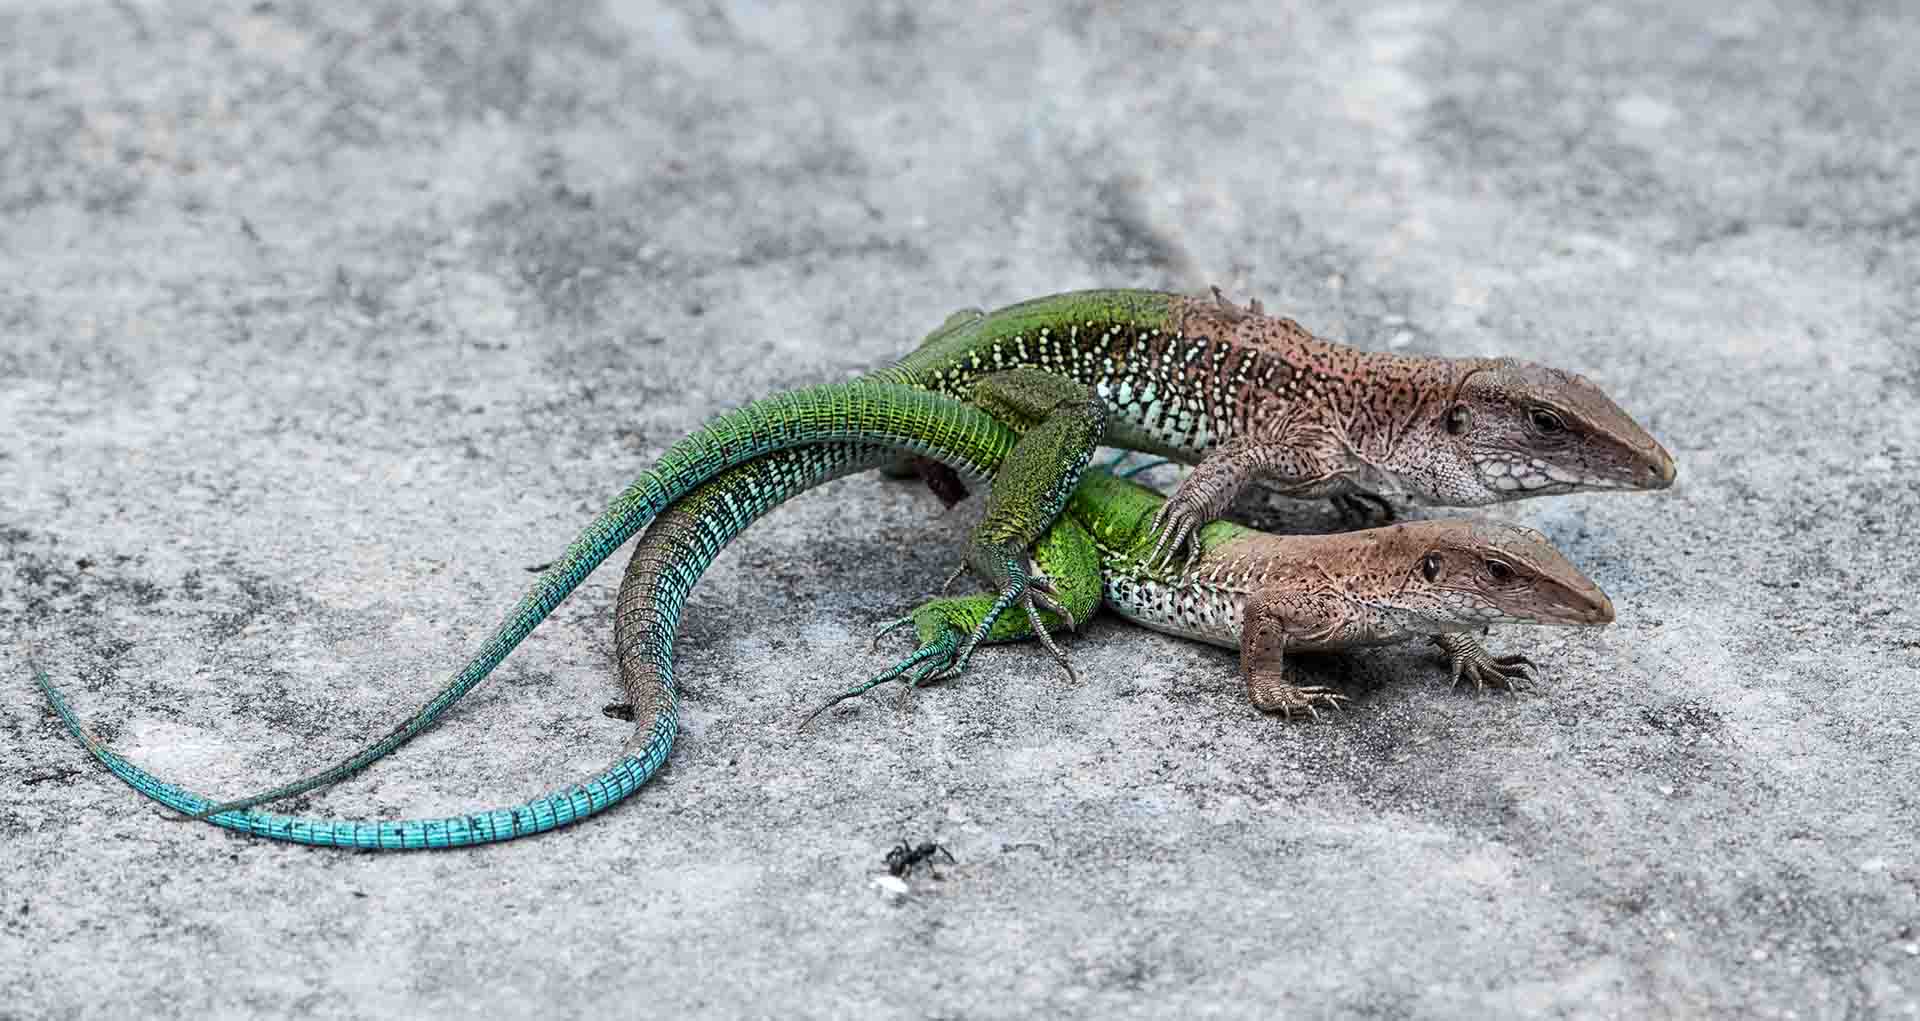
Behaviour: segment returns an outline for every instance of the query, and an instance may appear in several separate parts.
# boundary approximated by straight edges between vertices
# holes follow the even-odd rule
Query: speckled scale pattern
[[[971,400],[982,377],[1012,368],[1037,368],[1090,385],[1109,406],[1104,437],[1109,443],[1201,462],[1176,496],[1191,527],[1219,515],[1238,488],[1257,476],[1284,481],[1297,496],[1351,487],[1374,493],[1405,493],[1411,488],[1461,505],[1486,502],[1490,494],[1443,457],[1431,436],[1400,442],[1424,406],[1452,388],[1435,384],[1466,368],[1452,361],[1364,353],[1318,340],[1296,324],[1230,305],[1144,291],[1086,291],[1040,298],[986,314],[956,314],[899,363],[868,376],[867,383],[895,383]],[[483,649],[428,705],[385,737],[328,770],[245,800],[250,805],[312,789],[352,774],[417,734],[491,670],[593,567],[671,499],[726,465],[794,441],[884,439],[883,432],[914,437],[914,413],[906,403],[889,409],[897,418],[868,423],[882,432],[866,434],[833,403],[800,409],[789,395],[762,401],[722,419],[680,444],[595,522],[539,582]],[[1246,441],[1201,460],[1210,446]]]
[[[1541,619],[1497,605],[1475,584],[1425,584],[1413,575],[1427,552],[1453,553],[1464,563],[1494,553],[1538,576],[1594,596],[1600,593],[1539,532],[1506,523],[1439,519],[1331,535],[1272,536],[1229,522],[1214,522],[1199,530],[1200,556],[1162,569],[1149,568],[1150,524],[1164,498],[1153,491],[1102,472],[1089,473],[1075,493],[1068,512],[1091,533],[1101,558],[1104,602],[1120,616],[1153,629],[1226,647],[1240,645],[1248,604],[1258,601],[1263,611],[1279,615],[1291,648],[1333,650],[1394,643],[1418,636],[1477,629],[1492,623],[1525,623]]]
[[[1386,460],[1415,417],[1445,399],[1459,370],[1446,359],[1367,352],[1321,340],[1292,320],[1255,314],[1221,301],[1139,291],[1087,291],[1036,299],[942,331],[909,356],[873,377],[926,387],[965,398],[981,376],[1018,367],[1035,367],[1088,384],[1109,408],[1109,442],[1193,462],[1224,441],[1240,436],[1280,436],[1308,427],[1346,444],[1369,460]]]
[[[313,789],[349,776],[418,734],[492,670],[599,562],[670,502],[725,467],[794,444],[836,439],[897,441],[902,450],[925,451],[928,428],[958,427],[962,445],[1001,428],[980,412],[932,404],[916,409],[911,399],[861,403],[876,390],[924,388],[966,399],[985,375],[1032,366],[1090,385],[1112,408],[1106,437],[1113,443],[1194,461],[1222,442],[1250,436],[1264,445],[1234,448],[1205,461],[1181,489],[1189,512],[1209,510],[1234,488],[1259,475],[1356,485],[1370,491],[1396,490],[1406,465],[1387,464],[1403,433],[1453,370],[1449,361],[1366,354],[1318,340],[1292,322],[1233,307],[1149,292],[1091,291],[1041,298],[987,315],[953,317],[912,354],[860,383],[784,394],[722,417],[674,447],[586,529],[532,588],[474,658],[420,711],[378,741],[332,767],[222,808],[236,809]],[[1062,467],[1069,475],[1083,463],[1077,457]],[[1187,612],[1218,614],[1203,604]]]

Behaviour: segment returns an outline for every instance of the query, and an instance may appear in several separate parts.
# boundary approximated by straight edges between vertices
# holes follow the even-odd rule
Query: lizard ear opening
[[[1472,415],[1471,410],[1464,404],[1457,404],[1449,410],[1445,422],[1445,427],[1448,433],[1456,436],[1464,433],[1471,427]]]
[[[1421,560],[1421,572],[1428,582],[1436,581],[1441,571],[1442,562],[1439,553],[1429,553]]]

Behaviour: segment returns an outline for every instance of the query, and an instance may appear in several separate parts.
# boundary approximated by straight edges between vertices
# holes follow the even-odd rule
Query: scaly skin
[[[932,388],[969,401],[980,380],[1011,369],[1035,368],[1088,385],[1108,405],[1106,443],[1198,465],[1161,512],[1156,545],[1162,558],[1179,549],[1194,528],[1223,514],[1242,487],[1259,480],[1288,495],[1386,504],[1388,498],[1446,506],[1479,506],[1529,496],[1589,489],[1661,489],[1671,484],[1676,470],[1668,452],[1585,378],[1513,359],[1450,358],[1367,352],[1320,340],[1291,319],[1266,316],[1256,301],[1243,310],[1215,293],[1211,300],[1140,291],[1087,291],[1036,299],[987,314],[958,313],[899,363],[870,377]]]
[[[1140,566],[1151,547],[1150,524],[1162,501],[1154,492],[1096,471],[1076,488],[1068,512],[1039,543],[1039,555],[1065,607],[1083,618],[1099,605],[1103,578],[1108,602],[1124,616],[1172,632],[1232,646],[1239,638],[1230,607],[1286,604],[1335,611],[1316,619],[1281,617],[1277,625],[1301,648],[1343,648],[1433,633],[1455,638],[1487,622],[1602,623],[1613,614],[1603,594],[1529,530],[1465,522],[1423,522],[1338,536],[1271,536],[1221,521],[1200,530],[1198,542],[1211,555],[1196,575],[1170,578]],[[254,836],[309,845],[391,850],[451,848],[493,843],[550,831],[594,815],[632,794],[665,763],[678,728],[672,654],[682,610],[693,585],[726,543],[764,513],[807,488],[896,458],[895,449],[840,443],[792,448],[734,467],[689,494],[658,517],[634,553],[621,587],[616,616],[616,657],[636,730],[617,760],[595,776],[521,805],[421,820],[326,820],[217,808],[210,799],[160,780],[95,740],[43,671],[35,679],[67,726],[108,769],[143,794],[173,809]],[[949,660],[989,613],[994,596],[932,600],[913,615],[928,646]],[[1329,692],[1277,682],[1277,663],[1264,663],[1247,672],[1250,693],[1263,708],[1289,713],[1340,699]],[[1389,583],[1410,556],[1416,565],[1434,550],[1448,556],[1449,574],[1438,584],[1405,577],[1399,592]],[[1473,579],[1473,557],[1503,556],[1525,581],[1493,590]],[[989,642],[1030,637],[1030,621],[1008,616],[989,629]],[[1331,554],[1341,556],[1328,571],[1312,566]],[[1322,627],[1325,619],[1345,620],[1341,630]]]
[[[997,546],[987,522],[977,534],[967,564],[1000,594],[999,609],[1020,606],[1031,625],[1059,604],[1019,575],[1005,537],[1042,535],[1098,442],[1155,452],[1197,465],[1156,521],[1161,557],[1177,554],[1195,527],[1224,513],[1241,487],[1259,479],[1289,494],[1381,503],[1386,496],[1461,507],[1586,488],[1658,489],[1671,484],[1675,466],[1666,451],[1587,379],[1523,362],[1367,353],[1317,339],[1295,322],[1225,302],[1153,292],[1108,290],[1065,293],[982,313],[956,313],[900,361],[865,378],[944,394],[982,407],[1014,430],[1030,430],[1050,421],[1076,433],[1079,446],[1048,462],[1037,458],[994,479],[1004,526]],[[221,807],[242,808],[332,783],[364,767],[418,733],[492,667],[462,677],[383,739],[321,773]],[[947,672],[957,672],[998,616],[984,618]],[[1094,410],[1077,403],[1078,389],[1050,383],[1081,383],[1099,399]]]
[[[1524,674],[1525,657],[1491,657],[1471,634],[1495,622],[1593,627],[1613,620],[1613,607],[1603,592],[1533,529],[1487,521],[1439,518],[1335,535],[1275,536],[1219,520],[1197,531],[1198,556],[1165,570],[1153,565],[1162,495],[1102,471],[1084,477],[1056,530],[1082,527],[1091,536],[1104,603],[1121,616],[1155,630],[1241,650],[1243,676],[1255,707],[1289,716],[1344,701],[1344,695],[1292,683],[1284,661],[1285,652],[1343,650],[1430,637],[1447,652],[1456,684],[1465,674],[1480,688],[1489,683],[1507,687]],[[911,615],[922,646],[899,666],[841,696],[855,695],[904,673],[906,667],[939,662],[976,623],[987,604],[982,596],[930,600]],[[1025,638],[1019,619],[1006,617],[994,631],[995,641]],[[1059,564],[1043,563],[1056,586],[1077,592],[1083,582],[1058,576]]]
[[[644,600],[630,582],[622,588],[621,616],[634,640],[621,645],[619,659],[622,676],[646,677],[650,682],[635,735],[607,768],[590,778],[522,804],[431,819],[395,820],[320,819],[220,808],[212,799],[161,780],[113,751],[91,734],[44,671],[35,670],[35,680],[68,728],[106,768],[142,794],[170,808],[232,830],[264,838],[309,845],[384,850],[456,848],[498,842],[554,830],[600,812],[635,792],[665,763],[677,730],[676,699],[672,677],[672,643],[687,594],[726,541],[762,514],[798,492],[853,471],[874,467],[898,456],[898,449],[825,444],[786,451],[727,470],[661,514],[648,531],[658,539],[636,555],[629,577],[646,567]],[[642,553],[670,548],[670,559]]]
[[[1161,513],[1159,547],[1165,557],[1180,550],[1195,525],[1222,514],[1241,486],[1262,479],[1293,495],[1395,496],[1464,506],[1579,488],[1662,488],[1674,477],[1671,457],[1602,393],[1580,377],[1508,360],[1422,358],[1364,353],[1315,339],[1296,323],[1230,305],[1151,292],[1087,291],[1036,299],[986,314],[957,314],[904,359],[866,378],[946,394],[987,407],[1005,424],[1026,429],[1059,414],[1084,418],[1085,410],[1065,407],[1045,377],[1086,383],[1107,406],[1108,441],[1199,464]],[[685,442],[604,511],[535,584],[474,658],[424,707],[373,744],[316,774],[216,807],[234,811],[342,780],[410,740],[488,674],[602,559],[674,498],[729,464],[790,442],[859,438],[808,421],[781,421],[791,410],[774,399],[751,406]],[[968,563],[1032,621],[1049,598],[1012,573],[1011,558],[984,550],[979,535]],[[1098,422],[1082,430],[1084,449],[1012,480],[1027,496],[1063,497],[1103,434]],[[1043,503],[1008,516],[1020,534],[1039,536],[1051,519]]]

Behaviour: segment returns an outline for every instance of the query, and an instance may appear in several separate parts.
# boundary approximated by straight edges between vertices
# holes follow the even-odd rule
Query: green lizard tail
[[[712,419],[703,428],[675,444],[586,527],[539,578],[466,665],[427,704],[379,740],[333,766],[262,793],[196,811],[195,815],[237,811],[301,793],[347,778],[421,732],[492,671],[602,561],[669,504],[724,469],[769,452],[801,444],[864,439],[935,458],[976,477],[985,477],[1012,447],[1018,437],[982,411],[928,392],[894,384],[856,382],[818,386],[770,397]]]
[[[222,808],[211,799],[163,781],[109,749],[88,730],[44,671],[35,669],[35,680],[66,726],[106,768],[142,794],[170,808],[229,829],[270,839],[310,845],[370,849],[442,849],[500,842],[550,831],[591,816],[631,795],[664,765],[677,732],[677,704],[672,671],[673,642],[687,594],[727,541],[760,516],[796,494],[837,477],[883,464],[899,455],[895,449],[839,443],[794,448],[735,467],[663,512],[654,525],[662,537],[643,548],[668,550],[667,570],[647,571],[639,549],[622,590],[622,605],[645,603],[648,623],[618,650],[624,677],[646,676],[651,686],[641,706],[636,698],[636,731],[616,761],[589,779],[519,805],[429,819],[383,820],[316,819]]]

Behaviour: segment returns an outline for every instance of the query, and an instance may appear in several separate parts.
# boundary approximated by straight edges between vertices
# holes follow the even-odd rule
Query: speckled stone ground
[[[0,1017],[408,1016],[1117,1017],[1896,1017],[1920,1014],[1920,654],[1914,594],[1920,587],[1920,24],[1909,4],[1616,2],[1141,5],[697,4],[147,4],[0,6],[0,437],[0,732]],[[916,488],[858,477],[796,502],[744,537],[697,590],[682,643],[687,730],[665,775],[625,806],[562,834],[476,852],[394,856],[293,849],[168,822],[87,760],[40,704],[17,642],[28,639],[116,748],[192,788],[231,795],[328,761],[407,711],[476,644],[541,564],[642,465],[709,414],[782,387],[844,377],[896,354],[952,310],[1096,284],[1194,288],[1214,282],[1359,346],[1529,357],[1593,376],[1676,452],[1681,482],[1668,494],[1540,500],[1501,512],[1544,529],[1613,595],[1620,619],[1598,634],[1495,634],[1544,662],[1553,680],[1534,697],[1478,699],[1441,688],[1428,650],[1357,656],[1341,675],[1355,708],[1318,726],[1264,719],[1246,705],[1229,655],[1101,621],[1071,644],[1085,683],[1069,686],[1039,650],[998,650],[903,714],[881,699],[796,734],[805,706],[884,660],[863,645],[868,623],[918,600],[944,573],[977,505],[946,512]],[[298,804],[316,815],[438,814],[535,795],[607,760],[624,731],[608,718],[610,602],[623,552],[436,729],[362,778]],[[961,863],[895,902],[872,885],[881,853],[902,836],[948,843]]]

